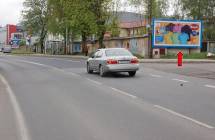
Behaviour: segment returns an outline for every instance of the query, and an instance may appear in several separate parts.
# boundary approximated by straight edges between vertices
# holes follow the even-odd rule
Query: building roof
[[[147,21],[144,16],[144,15],[136,13],[128,12],[118,12],[116,13],[115,13],[118,19],[120,24],[119,27],[122,28],[128,29],[131,28],[143,27],[147,25]]]
[[[130,12],[118,12],[114,14],[118,17],[119,22],[132,22],[143,21],[145,19],[144,16],[144,15],[136,13]]]
[[[140,21],[130,22],[121,22],[119,26],[120,28],[127,29],[133,28],[144,27],[147,25],[147,21],[145,19],[144,21]]]

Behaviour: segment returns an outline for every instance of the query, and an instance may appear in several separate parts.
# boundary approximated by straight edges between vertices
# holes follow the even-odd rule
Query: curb
[[[76,55],[78,56],[74,55],[50,55],[36,54],[14,54],[11,56],[27,56],[31,57],[29,56],[36,57],[48,57],[46,58],[50,57],[49,58],[53,57],[58,58],[66,58],[81,59],[86,60],[89,58],[85,56],[80,56]]]
[[[14,54],[12,55],[22,56],[26,56],[41,57],[51,57],[60,58],[64,58],[79,59],[86,60],[89,58],[85,56],[73,55],[51,55],[35,54]],[[140,59],[140,63],[165,63],[163,64],[168,63],[177,63],[177,59]],[[183,63],[198,63],[196,64],[201,63],[215,63],[215,60],[205,59],[185,59],[184,58]]]
[[[152,59],[144,60],[146,59],[142,59],[141,58],[140,63],[172,63],[176,64],[178,62],[177,59],[169,59],[171,60],[166,59],[162,59],[156,60],[157,59]],[[205,60],[201,60],[197,59],[199,60],[191,59],[185,59],[184,58],[183,63],[198,63],[196,64],[200,63],[198,64],[203,63],[215,63],[215,60],[209,60],[203,59]]]

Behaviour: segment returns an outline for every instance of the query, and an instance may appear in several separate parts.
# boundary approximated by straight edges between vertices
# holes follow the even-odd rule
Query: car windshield
[[[105,53],[107,57],[116,56],[132,56],[132,55],[128,50],[120,49],[112,49],[110,50],[106,50]]]

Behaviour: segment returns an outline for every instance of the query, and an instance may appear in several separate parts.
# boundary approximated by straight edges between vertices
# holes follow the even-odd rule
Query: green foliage
[[[70,33],[69,34],[73,33],[73,36],[80,35],[82,36],[82,39],[84,43],[86,41],[86,37],[89,36],[96,34],[98,38],[102,41],[107,28],[107,22],[109,17],[108,12],[108,8],[111,1],[112,0],[59,0],[49,0],[49,5],[51,13],[49,24],[49,30],[53,33],[60,34],[64,34],[65,32],[65,28],[68,28]]]
[[[170,3],[169,5],[169,0],[130,0],[130,3],[135,6],[138,7],[143,7],[139,9],[145,9],[141,12],[144,12],[142,13],[148,17],[151,15],[152,18],[157,18],[166,17],[167,15],[167,11],[169,7]]]
[[[23,4],[24,5],[23,16],[23,23],[25,27],[28,31],[29,34],[33,34],[38,35],[40,39],[39,40],[41,48],[41,52],[43,52],[44,48],[44,41],[47,34],[47,26],[49,14],[47,0],[25,0]]]
[[[24,40],[22,40],[19,42],[19,46],[26,46],[26,41]]]
[[[108,25],[108,21],[110,17],[110,11],[109,13],[110,9],[112,0],[89,0],[90,2],[90,11],[92,11],[92,12],[95,16],[95,20],[97,27],[97,32],[96,34],[98,38],[99,42],[100,49],[101,48],[105,47],[104,46],[103,41],[105,32],[106,32]]]
[[[199,20],[203,20],[204,22],[204,39],[207,40],[214,40],[215,36],[215,25],[214,27],[215,21],[215,1],[213,0],[177,0],[179,1],[179,5],[177,5],[181,7],[181,13],[185,13],[184,14],[186,18],[190,18]]]
[[[143,56],[139,54],[132,54],[135,56],[139,59],[144,59],[144,56]]]
[[[142,27],[140,30],[140,34],[138,35],[143,35],[147,34],[147,30],[146,27]]]
[[[190,54],[184,54],[183,57],[185,59],[206,59],[207,57],[207,53],[192,53]],[[177,59],[177,54],[170,54],[170,53],[164,56],[161,56],[161,58],[168,59]]]
[[[117,17],[114,16],[112,20],[111,19],[109,26],[108,24],[107,30],[111,32],[112,37],[119,37],[120,32],[119,23]]]

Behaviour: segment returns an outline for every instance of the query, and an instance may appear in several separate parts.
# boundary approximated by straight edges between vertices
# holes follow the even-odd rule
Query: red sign
[[[11,40],[11,36],[13,32],[14,34],[16,31],[16,25],[7,25],[7,44],[9,44]]]

